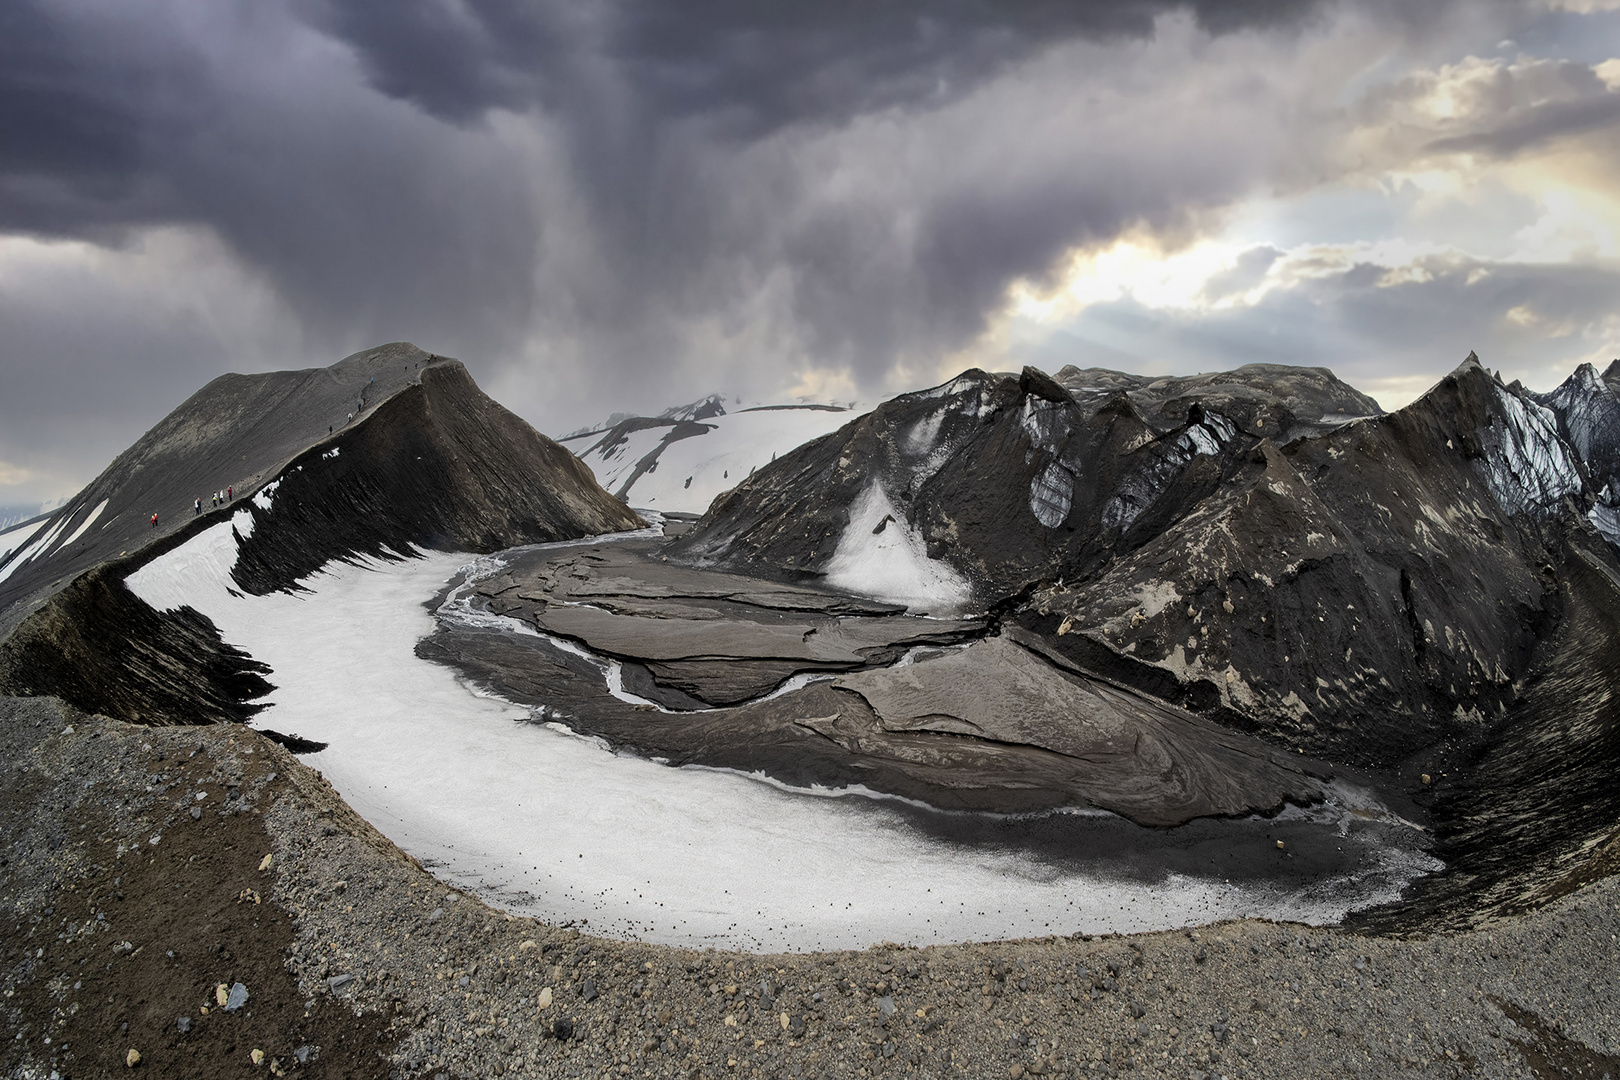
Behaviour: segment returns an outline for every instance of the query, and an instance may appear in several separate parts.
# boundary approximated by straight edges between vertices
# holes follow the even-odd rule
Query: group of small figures
[[[233,486],[229,486],[225,489],[214,492],[211,496],[211,507],[216,508],[232,501],[234,497],[234,491]],[[201,508],[201,502],[200,498],[194,501],[194,515],[200,514]]]
[[[214,492],[211,496],[211,507],[216,508],[234,500],[234,485],[230,485],[225,489]],[[150,526],[154,529],[158,528],[159,516],[156,512],[150,516]],[[199,498],[194,501],[194,515],[200,515],[201,509],[201,499]]]

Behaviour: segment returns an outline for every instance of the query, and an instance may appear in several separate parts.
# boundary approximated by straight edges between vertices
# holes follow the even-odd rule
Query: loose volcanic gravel
[[[51,699],[0,698],[0,1031],[0,1076],[43,1079],[110,1075],[406,1077],[619,1077],[1130,1076],[1175,1078],[1391,1076],[1620,1077],[1620,883],[1608,877],[1541,910],[1444,938],[1392,939],[1255,920],[1139,937],[1069,938],[822,954],[754,955],[630,944],[503,913],[450,889],[361,820],[309,766],[242,726],[148,729],[77,713]]]

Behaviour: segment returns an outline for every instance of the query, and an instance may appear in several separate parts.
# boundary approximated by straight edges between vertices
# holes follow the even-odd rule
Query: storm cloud
[[[764,5],[730,1],[537,3],[514,0],[284,0],[273,2],[18,0],[0,12],[0,312],[0,461],[33,472],[36,493],[83,478],[214,372],[321,364],[379,341],[405,339],[466,360],[492,393],[553,432],[615,408],[655,408],[717,388],[766,395],[831,385],[873,395],[931,375],[982,336],[1016,281],[1055,282],[1070,251],[1145,232],[1171,245],[1199,235],[1246,195],[1302,190],[1366,166],[1345,157],[1344,135],[1379,123],[1373,156],[1394,161],[1474,149],[1508,157],[1559,128],[1589,133],[1607,126],[1612,97],[1584,65],[1514,77],[1565,80],[1569,93],[1538,96],[1468,129],[1402,120],[1422,86],[1398,82],[1350,107],[1344,90],[1371,64],[1446,59],[1457,40],[1494,41],[1528,20],[1525,4],[1328,3],[1309,0],[943,3]]]

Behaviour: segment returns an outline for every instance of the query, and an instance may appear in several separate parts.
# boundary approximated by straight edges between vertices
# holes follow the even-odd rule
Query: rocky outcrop
[[[1383,414],[1375,400],[1341,381],[1327,368],[1252,363],[1231,371],[1190,376],[1154,377],[1066,366],[1053,377],[1082,404],[1100,405],[1122,392],[1157,431],[1169,431],[1185,423],[1192,406],[1219,413],[1246,433],[1268,437],[1281,442],[1331,429],[1351,419]]]
[[[1236,426],[1219,414],[1191,406],[1185,422],[1160,434],[1123,393],[1095,408],[1083,405],[1044,373],[1027,368],[1020,378],[970,371],[941,387],[895,398],[837,432],[788,455],[718,499],[671,555],[701,566],[735,567],[774,577],[824,580],[835,586],[860,588],[863,567],[883,557],[872,537],[892,527],[912,554],[896,564],[914,570],[921,586],[914,607],[989,607],[1041,580],[1092,573],[1155,534],[1221,486],[1246,446]]]

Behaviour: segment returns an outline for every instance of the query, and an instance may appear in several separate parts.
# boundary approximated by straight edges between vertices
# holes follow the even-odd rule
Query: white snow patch
[[[937,443],[941,426],[946,414],[946,410],[935,410],[917,421],[909,430],[904,439],[906,453],[913,455],[922,455],[931,451]]]
[[[856,499],[849,509],[849,522],[824,570],[827,583],[834,588],[891,603],[904,604],[911,609],[936,615],[955,614],[965,609],[972,601],[972,588],[965,578],[945,562],[928,558],[925,539],[911,527],[904,514],[896,512],[880,482],[874,480]]]
[[[4,581],[23,565],[43,556],[63,530],[69,518],[65,514],[50,530],[36,537],[21,550],[17,554],[13,560],[0,569],[0,582]]]
[[[340,453],[340,447],[334,447],[330,451],[325,452],[321,455],[323,460],[337,458]]]
[[[268,512],[272,509],[274,495],[281,483],[279,478],[263,485],[253,497],[251,501],[261,509]]]
[[[72,544],[81,537],[100,516],[108,504],[108,499],[103,499],[94,509],[85,520],[61,545],[64,549]]]
[[[238,525],[251,532],[251,514],[243,509],[233,515],[232,519],[212,526],[127,576],[124,584],[147,604],[160,611],[172,611],[192,603],[194,597],[228,596],[234,585],[230,575],[238,557],[238,543],[232,525]]]
[[[453,885],[510,910],[557,920],[588,920],[589,932],[669,944],[769,951],[865,947],[884,940],[918,944],[1061,934],[1148,931],[1249,916],[1323,923],[1341,918],[1356,882],[1330,881],[1296,895],[1173,874],[1154,882],[1121,881],[1057,868],[1016,852],[955,845],[915,830],[893,805],[848,797],[850,791],[799,792],[724,771],[671,768],[621,753],[553,724],[522,723],[524,709],[468,689],[448,668],[416,658],[414,644],[434,628],[422,601],[438,592],[467,557],[438,554],[394,564],[338,564],[302,583],[312,592],[241,598],[224,591],[218,568],[228,565],[228,529],[220,527],[168,569],[163,603],[187,603],[212,619],[226,639],[274,668],[269,724],[331,744],[317,759],[327,779],[370,823]],[[1359,891],[1361,904],[1394,897],[1415,869],[1384,887]]]
[[[0,560],[6,559],[11,553],[20,549],[48,523],[49,518],[19,526],[0,533]],[[5,570],[0,569],[0,580],[4,580]]]

